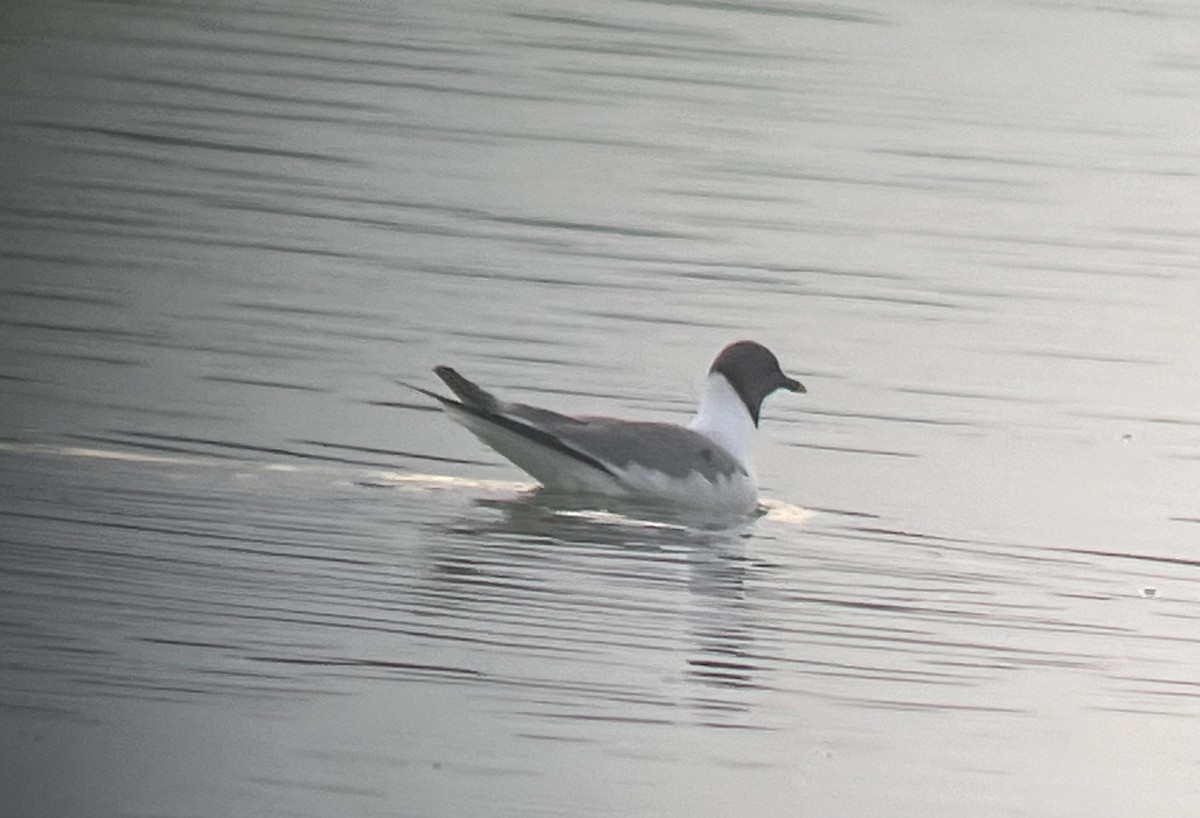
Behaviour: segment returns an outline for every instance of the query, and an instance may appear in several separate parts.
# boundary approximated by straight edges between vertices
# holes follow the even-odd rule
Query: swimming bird
[[[702,507],[725,512],[748,512],[757,507],[757,490],[750,462],[752,438],[766,397],[780,389],[804,394],[804,384],[784,374],[775,355],[758,342],[743,340],[725,346],[710,367],[696,415],[686,427],[669,423],[633,421],[593,416],[569,416],[538,407],[503,401],[445,365],[433,369],[459,400],[416,387],[411,387],[436,400],[454,420],[554,493],[588,493]]]

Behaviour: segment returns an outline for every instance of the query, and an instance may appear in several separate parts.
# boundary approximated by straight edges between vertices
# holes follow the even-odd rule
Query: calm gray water
[[[407,816],[1200,815],[1200,376],[1200,10],[1188,3],[732,3],[697,0],[352,3],[20,0],[0,14],[0,808],[3,816]],[[515,471],[398,381],[434,388],[433,364],[448,363],[505,395],[566,410],[685,422],[713,354],[739,336],[767,342],[810,392],[768,401],[756,455],[768,515],[722,530],[537,499]]]

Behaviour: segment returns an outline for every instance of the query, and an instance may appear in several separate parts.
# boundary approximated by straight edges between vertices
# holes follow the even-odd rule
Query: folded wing
[[[745,468],[720,446],[697,432],[672,424],[625,421],[602,417],[573,417],[528,405],[504,402],[444,365],[434,370],[462,402],[434,395],[451,414],[486,443],[549,488],[605,490],[619,490],[632,473],[658,472],[670,478],[686,479],[696,474],[711,482],[747,474]]]

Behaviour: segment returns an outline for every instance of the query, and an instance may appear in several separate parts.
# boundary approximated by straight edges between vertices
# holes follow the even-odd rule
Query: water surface
[[[872,5],[708,2],[275,4],[271,2],[10,3],[0,27],[0,180],[0,509],[0,813],[16,815],[1071,815],[1188,814],[1199,797],[1196,465],[1200,455],[1200,370],[1193,344],[1200,251],[1199,18],[1189,6],[1038,3]],[[447,363],[507,396],[569,410],[686,422],[712,355],[738,336],[766,342],[810,391],[768,401],[756,455],[767,515],[724,528],[538,499],[521,476],[398,381],[434,388],[433,364]]]

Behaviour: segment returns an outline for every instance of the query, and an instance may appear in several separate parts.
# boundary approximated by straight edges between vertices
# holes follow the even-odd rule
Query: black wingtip
[[[498,400],[488,392],[462,376],[449,366],[440,365],[434,367],[434,371],[453,392],[468,406],[487,412],[495,412],[498,407]]]

